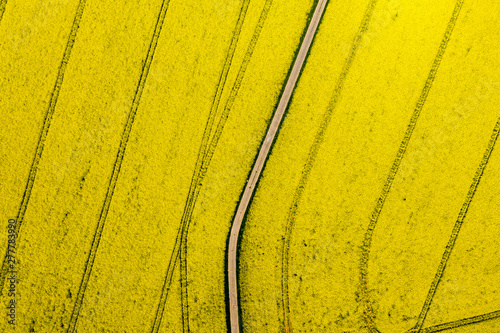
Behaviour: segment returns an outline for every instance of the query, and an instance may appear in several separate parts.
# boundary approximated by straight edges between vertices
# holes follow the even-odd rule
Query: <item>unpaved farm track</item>
[[[297,56],[290,75],[285,87],[276,111],[262,145],[239,204],[232,226],[229,240],[228,251],[228,272],[229,310],[231,333],[240,332],[238,298],[237,263],[237,256],[238,240],[243,219],[267,158],[286,109],[287,107],[315,35],[328,0],[320,0],[318,3]]]

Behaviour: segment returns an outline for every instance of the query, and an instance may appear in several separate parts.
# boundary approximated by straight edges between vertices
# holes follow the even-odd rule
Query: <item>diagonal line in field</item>
[[[70,319],[67,331],[69,333],[75,332],[78,319],[85,295],[85,293],[92,271],[93,266],[108,213],[126,150],[127,145],[140,101],[153,59],[170,1],[171,0],[163,0],[157,20],[151,42],[150,42],[145,62],[144,62],[139,80],[134,96],[130,110],[121,139],[116,159],[114,163],[112,172],[98,222],[96,227],[88,257],[85,263],[84,271]]]
[[[429,333],[440,332],[468,325],[475,324],[495,319],[500,318],[500,310],[488,313],[471,317],[466,318],[441,324],[420,329],[419,333]]]
[[[30,200],[33,187],[35,182],[39,164],[42,156],[51,123],[57,103],[67,67],[76,38],[80,23],[86,4],[86,0],[80,0],[76,12],[62,59],[58,69],[56,81],[52,91],[48,108],[45,113],[41,131],[40,132],[34,156],[20,206],[16,218],[16,232],[19,236],[24,221],[24,217]],[[0,272],[0,293],[2,292],[8,269],[8,258],[6,250]],[[0,4],[0,15],[3,15],[4,8]],[[2,4],[5,5],[6,1]]]
[[[257,183],[259,179],[280,125],[291,98],[294,89],[307,56],[318,27],[326,6],[328,0],[320,0],[318,2],[297,55],[287,82],[285,86],[277,108],[261,147],[240,201],[236,212],[229,237],[227,252],[228,259],[227,276],[227,292],[229,296],[229,308],[230,329],[232,333],[236,333],[240,331],[240,326],[238,296],[237,263],[237,254],[239,235],[242,223]]]
[[[382,209],[407,148],[421,112],[427,99],[449,41],[453,31],[463,4],[465,0],[457,0],[453,13],[449,22],[428,76],[411,119],[399,148],[397,155],[390,170],[388,177],[383,187],[381,195],[377,201],[376,206],[372,214],[369,225],[366,231],[362,247],[360,270],[360,280],[361,296],[364,303],[364,309],[365,317],[370,332],[379,332],[375,325],[372,307],[368,292],[368,265],[370,249],[374,231],[376,226]]]
[[[408,332],[418,332],[422,327],[444,272],[448,261],[450,257],[458,236],[467,214],[468,210],[476,192],[485,169],[488,163],[493,150],[498,138],[500,131],[500,117],[496,124],[486,150],[468,192],[455,224],[439,265],[420,314],[414,327],[414,328]]]
[[[284,326],[287,333],[292,331],[289,294],[289,263],[291,238],[298,206],[304,190],[306,186],[317,155],[322,143],[327,129],[337,105],[345,82],[360,45],[363,37],[368,29],[377,0],[371,0],[366,9],[364,15],[353,42],[347,58],[342,68],[342,70],[337,80],[334,92],[327,109],[323,117],[313,143],[311,147],[299,181],[299,185],[296,189],[290,209],[286,224],[286,228],[282,252],[282,301]]]
[[[227,101],[221,115],[214,134],[207,149],[202,166],[202,172],[199,179],[203,179],[207,171],[228,118],[241,85],[252,56],[271,7],[273,0],[266,0],[258,22],[251,40],[248,47]],[[183,244],[183,250],[180,255],[181,261],[181,290],[184,294],[183,301],[188,304],[187,289],[187,237],[193,209],[199,192],[198,192],[194,201],[192,207],[182,240]],[[185,325],[184,331],[189,332]]]
[[[173,273],[178,259],[181,259],[181,297],[183,330],[189,332],[189,324],[187,284],[187,260],[186,256],[187,248],[187,233],[193,210],[201,187],[201,183],[205,176],[209,165],[206,158],[210,150],[215,150],[218,141],[210,141],[212,129],[215,119],[228,74],[231,67],[233,58],[248,8],[250,0],[245,0],[240,7],[240,13],[233,34],[216,90],[207,122],[203,135],[191,181],[189,192],[185,202],[183,215],[178,229],[177,234],[162,288],[160,298],[153,323],[152,332],[157,333],[160,328],[172,280]],[[233,91],[237,83],[241,83],[248,62],[244,62],[241,67]],[[250,48],[247,52],[252,51],[255,44],[251,43]],[[229,112],[228,104],[224,110]]]

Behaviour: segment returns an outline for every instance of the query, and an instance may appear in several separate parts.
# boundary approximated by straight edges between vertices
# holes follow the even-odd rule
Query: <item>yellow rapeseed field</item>
[[[277,101],[312,7],[313,1],[176,1],[132,2],[43,1],[37,4],[26,2],[8,2],[0,25],[2,70],[2,155],[5,161],[1,169],[1,211],[6,223],[23,211],[17,251],[16,326],[10,325],[8,315],[1,317],[0,327],[18,332],[78,331],[89,332],[141,332],[145,331],[178,332],[187,327],[196,332],[224,331],[226,327],[224,280],[226,240],[234,211],[255,155]],[[182,297],[179,267],[185,271],[183,289],[187,294],[187,302]],[[177,243],[179,229],[186,220],[189,228]],[[7,305],[10,299],[5,286],[2,298]],[[2,244],[8,244],[6,231],[0,235]],[[189,219],[183,217],[185,210],[191,210]]]
[[[241,245],[241,290],[243,294],[243,325],[248,331],[321,332],[368,332],[376,328],[381,332],[405,332],[419,325],[426,299],[433,299],[420,329],[494,312],[497,317],[500,304],[498,285],[500,278],[497,235],[499,226],[495,218],[499,211],[497,182],[498,152],[493,152],[472,200],[475,175],[484,165],[484,156],[500,114],[496,109],[500,76],[498,68],[498,5],[481,2],[387,0],[383,1],[330,2],[279,136],[266,166],[247,218]],[[434,297],[428,295],[452,235],[458,236]],[[455,332],[497,332],[500,328],[498,319],[479,324],[448,330]],[[456,226],[457,216],[464,224],[458,235]]]
[[[171,0],[135,1],[47,0],[0,0],[0,199],[2,267],[0,271],[0,332],[228,332],[227,241],[235,211],[316,4],[317,0]],[[365,0],[329,2],[242,227],[239,260],[240,321],[243,332],[415,332],[492,333],[500,331],[500,270],[498,236],[500,232],[500,156],[495,145],[500,129],[499,97],[500,81],[498,42],[500,38],[500,3],[474,0]]]

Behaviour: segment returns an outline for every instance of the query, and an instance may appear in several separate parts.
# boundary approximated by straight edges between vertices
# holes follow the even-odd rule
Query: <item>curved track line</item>
[[[145,61],[143,65],[139,81],[134,96],[132,104],[121,139],[120,144],[105,198],[97,225],[88,257],[85,264],[84,273],[79,288],[68,326],[67,332],[71,333],[75,332],[79,314],[82,306],[85,293],[90,277],[107,216],[119,175],[131,131],[150,68],[167,11],[170,0],[163,0],[152,38],[149,47]]]
[[[60,92],[63,82],[65,73],[76,38],[82,16],[85,8],[86,0],[80,0],[76,12],[68,39],[59,68],[55,84],[51,94],[49,105],[44,118],[42,128],[40,132],[35,154],[31,166],[27,182],[16,218],[16,234],[20,234],[21,229],[36,177],[39,165],[45,145],[51,123],[55,110]],[[4,256],[0,276],[0,295],[3,290],[5,280],[8,269],[8,248]],[[2,15],[5,8],[6,0],[0,10]]]
[[[411,331],[418,332],[422,327],[443,274],[459,233],[467,214],[468,210],[489,160],[495,145],[497,141],[500,129],[500,117],[497,122],[485,153],[468,192],[464,203],[460,211],[449,240],[439,265],[435,276],[416,324]]]
[[[227,78],[237,46],[242,28],[245,20],[250,1],[243,3],[233,36],[229,51],[222,74],[225,79],[217,85],[217,93],[210,114],[214,113],[214,117],[209,116],[210,127],[207,132],[206,141],[200,148],[199,154],[202,155],[200,162],[201,166],[194,169],[197,174],[192,176],[195,181],[195,193],[191,198],[189,206],[186,202],[187,213],[183,222],[183,227],[181,235],[180,261],[181,277],[181,300],[182,306],[183,332],[189,332],[189,301],[187,283],[187,237],[192,215],[197,199],[201,187],[201,183],[205,176],[212,158],[206,159],[210,151],[215,151],[218,139],[214,138],[210,139],[212,125],[215,120],[222,94],[225,89]],[[238,77],[243,77],[245,73],[247,63],[243,62],[238,73]],[[249,54],[253,53],[253,48],[250,46],[245,56]],[[216,133],[221,125],[220,120],[216,128]],[[228,108],[223,110],[225,111],[229,112]]]
[[[240,88],[248,66],[253,55],[254,50],[257,43],[271,7],[273,0],[266,0],[253,35],[231,91],[218,123],[213,137],[204,156],[204,160],[202,166],[203,173],[200,180],[203,179],[207,171],[228,118],[236,97]],[[187,281],[187,237],[192,214],[198,193],[197,193],[190,212],[183,239],[184,244],[183,251],[180,256],[181,258],[181,269],[184,265],[184,269],[181,272],[181,281]],[[186,282],[181,290],[185,290],[185,302],[188,303],[187,292],[187,284]]]
[[[158,332],[161,322],[171,282],[174,269],[178,259],[181,258],[181,301],[182,311],[183,331],[189,332],[189,324],[187,284],[187,259],[184,254],[187,254],[187,227],[190,221],[193,209],[201,187],[201,183],[207,171],[204,167],[204,157],[209,146],[209,141],[216,115],[232,62],[244,21],[245,20],[250,0],[246,0],[242,4],[225,61],[219,80],[216,91],[202,139],[189,190],[180,224],[164,282],[162,293],[153,325],[152,332]]]
[[[364,35],[368,29],[377,0],[371,0],[368,5],[364,15],[360,26],[354,39],[348,56],[343,66],[340,76],[338,77],[336,87],[327,109],[320,124],[320,128],[316,134],[313,144],[310,149],[306,163],[302,172],[301,178],[295,192],[286,224],[286,228],[282,252],[282,303],[285,332],[291,332],[292,328],[290,311],[289,288],[289,263],[291,238],[298,206],[304,190],[307,184],[310,172],[314,164],[325,134],[342,91],[346,79],[360,44]]]
[[[244,191],[237,210],[230,233],[228,249],[228,281],[230,321],[231,333],[237,333],[240,331],[238,296],[237,267],[237,256],[238,240],[242,222],[257,182],[259,178],[280,124],[303,66],[319,24],[328,0],[320,0],[318,3],[301,46],[293,66],[292,70],[269,128]]]
[[[431,333],[444,331],[468,325],[475,324],[495,319],[500,318],[500,310],[480,315],[471,317],[463,319],[441,324],[421,329],[419,332],[422,333]]]
[[[189,192],[185,205],[183,214],[177,235],[162,289],[162,292],[152,328],[152,332],[158,332],[161,322],[177,259],[181,258],[181,297],[183,313],[183,331],[189,332],[189,325],[187,283],[187,235],[193,210],[199,193],[201,189],[201,183],[207,173],[210,162],[224,127],[225,123],[240,87],[260,34],[268,13],[272,0],[267,0],[256,28],[253,36],[238,72],[237,77],[221,115],[214,134],[211,140],[211,129],[214,122],[223,89],[225,88],[226,79],[220,80],[204,133],[193,175]],[[242,5],[239,18],[234,32],[232,41],[221,77],[226,77],[231,66],[233,57],[248,7],[250,1],[246,1]]]
[[[411,119],[399,148],[396,158],[394,161],[387,179],[372,215],[364,239],[362,246],[360,269],[360,284],[362,301],[364,302],[364,312],[369,332],[379,332],[375,325],[372,306],[368,293],[368,264],[370,249],[374,231],[382,209],[407,148],[418,119],[433,83],[457,20],[464,1],[465,0],[457,0],[454,10],[435,58],[429,74]]]

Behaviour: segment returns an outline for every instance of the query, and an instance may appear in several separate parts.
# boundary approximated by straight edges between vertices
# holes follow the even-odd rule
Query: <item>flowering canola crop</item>
[[[0,157],[0,215],[5,229],[0,235],[2,256],[0,332],[222,332],[227,330],[226,260],[228,235],[237,205],[317,1],[281,0],[185,0],[124,1],[56,0],[30,1],[0,0]],[[497,332],[500,328],[498,236],[500,158],[495,146],[500,129],[498,49],[500,4],[462,0],[366,0],[329,2],[243,225],[239,251],[239,286],[242,328],[246,332],[436,332]]]

